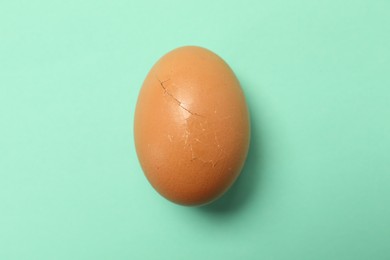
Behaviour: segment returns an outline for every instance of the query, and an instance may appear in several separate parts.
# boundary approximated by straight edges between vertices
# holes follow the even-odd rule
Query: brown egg
[[[146,78],[140,91],[135,113],[134,130],[135,144],[138,157],[144,172],[151,185],[163,196],[173,202],[184,205],[200,205],[208,203],[221,196],[234,182],[239,175],[244,163],[248,150],[250,135],[250,128],[249,115],[244,95],[236,76],[227,64],[218,56],[205,48],[189,46],[175,49],[164,56],[152,67]]]

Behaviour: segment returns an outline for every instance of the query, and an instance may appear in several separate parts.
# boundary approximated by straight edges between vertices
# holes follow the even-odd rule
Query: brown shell
[[[200,47],[189,46],[176,49],[163,56],[152,68],[148,74],[140,91],[135,113],[134,130],[135,143],[138,157],[146,177],[155,189],[164,197],[176,203],[184,205],[199,205],[207,203],[219,197],[231,186],[238,176],[244,163],[248,150],[250,135],[250,128],[249,115],[244,95],[237,79],[230,67],[218,56],[209,50]]]

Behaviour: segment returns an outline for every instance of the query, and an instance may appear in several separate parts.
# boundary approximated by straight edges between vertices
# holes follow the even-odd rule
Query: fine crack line
[[[219,139],[217,136],[217,134],[218,133],[214,132],[214,139],[219,150],[221,152],[224,154],[226,154],[226,151],[222,148],[220,144]]]
[[[189,145],[191,152],[191,157],[192,157],[191,161],[192,161],[194,160],[199,158],[195,157],[192,144]]]
[[[185,131],[185,145],[187,145],[188,139],[188,138],[190,134],[186,128]],[[187,121],[185,121],[187,126],[188,126],[187,123]]]
[[[193,148],[193,144],[189,142],[189,136],[191,135],[189,131],[185,128],[185,138],[184,142],[186,146],[188,146],[191,152],[191,162],[195,160],[199,160],[201,162],[205,164],[211,164],[213,168],[218,164],[219,160],[215,161],[216,160],[203,160],[202,158],[195,156],[195,153]],[[204,118],[204,116],[197,113],[191,111],[184,106],[182,102],[175,97],[168,91],[166,86],[163,84],[169,81],[171,79],[169,79],[162,81],[156,76],[156,77],[164,91],[164,94],[166,94],[172,98],[180,107],[192,115],[197,116]],[[215,139],[215,140],[220,151],[225,152],[220,146],[215,132],[214,131]],[[202,143],[202,141],[198,138],[193,139],[198,143]],[[202,129],[203,132],[206,131],[204,125],[200,122]],[[168,135],[169,140],[172,142],[172,136]],[[186,118],[185,121],[188,129],[188,123]]]
[[[164,83],[170,80],[171,79],[169,79],[162,81],[156,76],[156,77],[164,91],[164,93],[168,95],[176,101],[180,107],[192,115],[196,116],[203,117],[203,116],[197,113],[191,111],[182,104],[184,104],[175,97],[168,91],[166,86],[164,86]]]

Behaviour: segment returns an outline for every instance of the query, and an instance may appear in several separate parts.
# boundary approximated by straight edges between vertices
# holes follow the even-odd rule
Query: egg
[[[224,60],[211,51],[201,47],[191,46],[185,46],[173,50],[160,58],[147,75],[140,90],[136,106],[134,120],[134,138],[137,155],[145,175],[155,190],[168,200],[181,205],[194,206],[203,205],[211,202],[224,194],[239,176],[247,155],[250,138],[250,125],[249,114],[246,101],[238,80],[232,70]]]

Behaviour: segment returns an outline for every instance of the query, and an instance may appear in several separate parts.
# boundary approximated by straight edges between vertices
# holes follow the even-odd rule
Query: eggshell
[[[162,57],[151,69],[146,78],[140,91],[136,107],[134,126],[134,135],[137,154],[145,175],[153,187],[163,196],[173,202],[184,205],[200,205],[208,203],[219,197],[234,183],[242,168],[247,154],[250,137],[250,126],[249,115],[244,95],[238,80],[228,65],[216,54],[204,48],[192,46],[187,46],[173,50]]]

